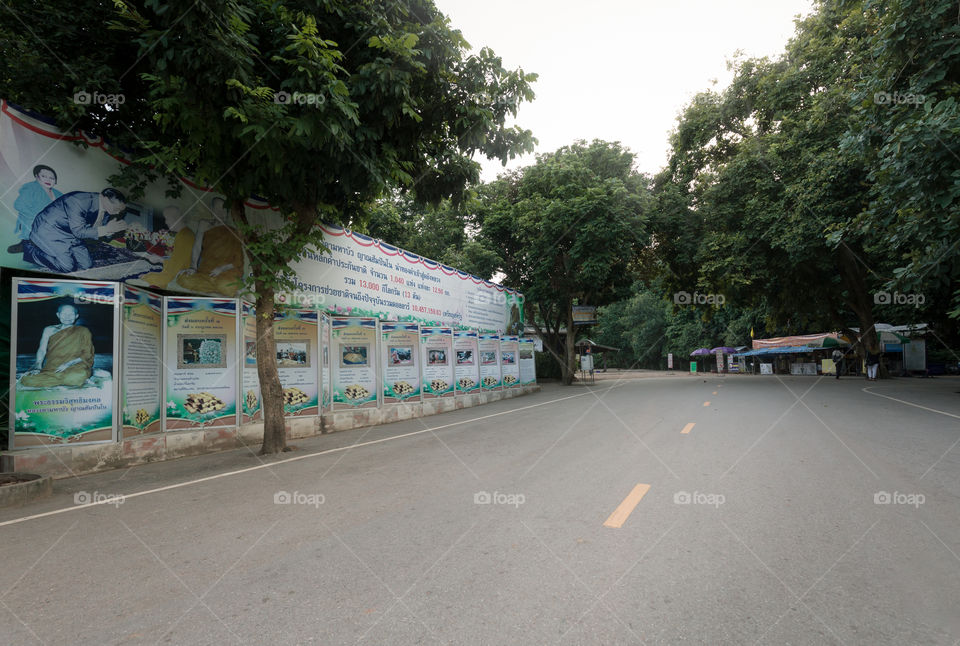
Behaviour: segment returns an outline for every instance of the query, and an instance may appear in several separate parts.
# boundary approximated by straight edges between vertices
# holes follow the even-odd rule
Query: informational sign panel
[[[720,373],[724,372],[724,365],[723,352],[719,351],[715,353],[716,360],[716,364],[717,372]]]
[[[486,390],[492,390],[497,389],[501,386],[500,353],[500,336],[496,334],[484,333],[479,335],[478,344],[480,359],[480,375],[482,388]]]
[[[372,318],[351,318],[333,317],[331,330],[332,392],[333,410],[340,410],[370,407],[377,407],[379,385],[377,363],[377,320]]]
[[[760,363],[760,374],[773,374],[773,363]]]
[[[518,334],[523,330],[523,295],[514,291],[355,232],[330,225],[323,225],[324,243],[331,252],[322,254],[307,251],[292,265],[298,275],[296,290],[286,296],[288,302],[319,303],[331,314],[374,317],[384,320],[419,322],[423,325],[504,330]]]
[[[456,394],[464,394],[472,392],[480,388],[480,373],[478,339],[478,332],[474,330],[459,330],[454,332],[454,347],[456,390]]]
[[[331,382],[332,378],[331,365],[331,354],[330,342],[331,322],[329,317],[325,315],[321,315],[321,327],[320,331],[321,337],[321,377],[322,407],[324,411],[331,409]]]
[[[164,422],[165,430],[237,425],[238,344],[237,331],[238,302],[234,299],[200,298],[166,298],[165,303],[166,335],[166,380]]]
[[[258,370],[256,317],[254,305],[247,302],[242,302],[242,313],[241,328],[243,340],[243,361],[241,391],[241,423],[249,423],[258,421],[262,419],[262,406]]]
[[[122,384],[123,399],[122,408],[122,437],[129,437],[161,431],[161,387],[163,379],[162,340],[163,329],[162,308],[162,297],[145,290],[125,285],[121,322],[123,357]]]
[[[514,336],[504,336],[501,342],[501,379],[504,387],[516,387],[520,386],[519,351],[518,337]]]
[[[694,374],[697,373],[697,362],[695,361],[691,361],[690,364],[690,373]]]
[[[274,332],[278,370],[283,394],[285,416],[310,416],[319,414],[319,374],[318,365],[319,327],[319,313],[315,310],[284,310],[275,310],[274,321]]]
[[[587,353],[580,355],[580,368],[582,371],[589,372],[594,369],[594,358],[592,354]]]
[[[383,322],[381,326],[381,346],[383,373],[383,400],[385,404],[413,401],[421,401],[420,355],[418,351],[420,331],[418,323]]]
[[[572,306],[572,314],[574,325],[595,325],[597,321],[596,310],[598,309],[594,306]]]
[[[668,353],[667,362],[667,368],[670,370],[674,369],[673,368],[673,355],[672,353]]]
[[[453,330],[448,327],[429,327],[421,327],[420,334],[420,343],[422,367],[422,389],[424,399],[454,396],[454,376],[455,372],[453,354]]]
[[[116,411],[119,394],[119,335],[120,293],[119,284],[103,282],[14,278],[12,291],[13,321],[11,332],[11,403],[9,411],[10,447],[16,449],[39,445],[88,443],[116,441],[118,421]]]
[[[522,385],[530,385],[536,383],[535,345],[533,339],[527,338],[520,338],[518,342],[518,352],[520,381]]]

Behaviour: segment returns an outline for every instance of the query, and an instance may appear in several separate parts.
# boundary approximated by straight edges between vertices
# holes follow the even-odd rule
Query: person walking
[[[844,354],[839,348],[835,348],[832,353],[832,359],[835,365],[836,379],[839,379],[844,366]]]
[[[876,353],[868,349],[866,352],[866,357],[867,379],[870,381],[876,381],[879,364],[879,353]]]

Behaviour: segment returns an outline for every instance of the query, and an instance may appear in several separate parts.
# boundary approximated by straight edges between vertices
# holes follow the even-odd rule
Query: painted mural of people
[[[9,253],[23,253],[22,241],[29,239],[34,220],[37,214],[64,193],[54,188],[58,181],[58,177],[56,171],[48,165],[39,164],[33,167],[34,181],[25,183],[20,189],[13,208],[17,211],[17,220],[14,234],[19,238],[20,242],[7,248]]]
[[[95,351],[90,330],[84,326],[76,324],[80,314],[75,306],[66,302],[57,309],[58,324],[49,325],[43,331],[33,368],[22,376],[20,382],[23,386],[44,388],[59,386],[82,386],[92,374]]]
[[[34,220],[29,239],[23,242],[24,260],[59,273],[70,273],[91,268],[94,262],[84,241],[111,236],[126,229],[128,225],[119,216],[126,207],[126,199],[122,192],[113,188],[107,188],[99,193],[93,192],[75,191],[62,195],[40,211]]]
[[[193,248],[191,268],[177,277],[177,284],[183,288],[195,292],[209,294],[218,294],[228,297],[233,297],[237,295],[243,275],[244,261],[244,252],[242,242],[237,231],[226,224],[228,215],[224,209],[224,202],[222,198],[214,198],[210,210],[218,222],[207,222],[209,229],[199,226]]]
[[[176,233],[173,243],[173,248],[169,258],[163,262],[163,266],[161,271],[144,274],[139,278],[151,286],[164,288],[183,271],[191,267],[192,252],[196,238],[196,234],[193,229],[188,226],[186,215],[181,214],[180,207],[170,206],[163,209],[163,216],[169,230]]]

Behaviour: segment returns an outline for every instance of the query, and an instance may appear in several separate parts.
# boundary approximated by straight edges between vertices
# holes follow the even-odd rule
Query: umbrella
[[[710,349],[705,348],[701,348],[692,352],[689,356],[706,356],[712,354]]]
[[[737,351],[735,348],[723,346],[713,348],[709,352],[713,354],[720,352],[724,354],[731,354]]]

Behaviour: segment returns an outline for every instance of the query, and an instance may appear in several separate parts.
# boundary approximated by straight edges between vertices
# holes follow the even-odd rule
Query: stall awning
[[[770,355],[787,354],[805,354],[810,353],[816,350],[820,350],[820,348],[813,348],[806,346],[783,346],[781,347],[773,347],[756,349],[734,355],[743,357],[748,356]]]

